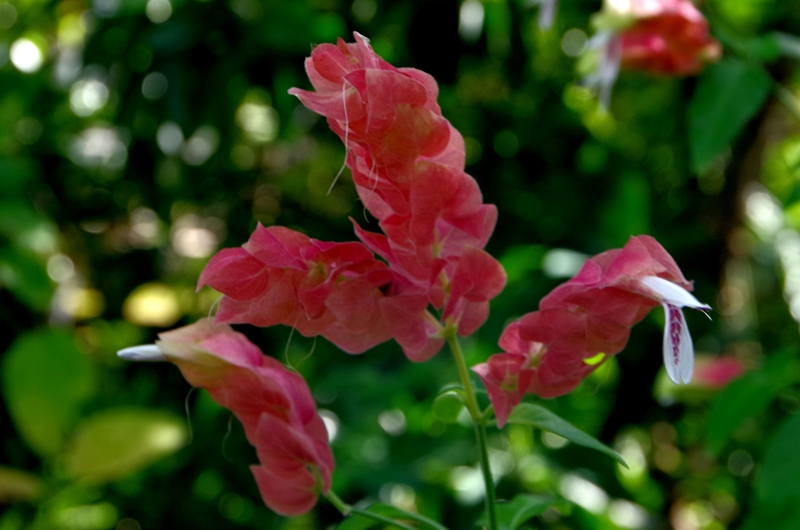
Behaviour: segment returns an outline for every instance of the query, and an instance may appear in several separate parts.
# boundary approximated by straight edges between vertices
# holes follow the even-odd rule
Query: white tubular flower
[[[671,380],[677,384],[691,382],[694,368],[694,351],[691,337],[684,317],[681,308],[688,307],[705,312],[711,310],[710,306],[702,303],[686,290],[672,282],[656,276],[646,276],[640,281],[658,296],[654,297],[660,301],[665,311],[665,326],[663,342],[663,351],[665,367]]]

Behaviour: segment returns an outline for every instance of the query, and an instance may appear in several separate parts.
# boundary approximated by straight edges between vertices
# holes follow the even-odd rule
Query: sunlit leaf
[[[696,172],[703,171],[723,149],[733,141],[743,127],[760,109],[772,85],[771,79],[761,66],[730,59],[723,59],[719,63],[709,66],[701,76],[688,108],[688,136],[692,166]]]
[[[92,416],[80,424],[65,452],[65,459],[69,473],[75,478],[93,483],[101,483],[115,480],[136,472],[179,449],[187,443],[188,431],[184,420],[168,413],[146,409],[118,408],[100,412]]]
[[[533,426],[559,435],[576,444],[599,451],[613,458],[627,468],[626,462],[618,453],[595,438],[584,432],[549,410],[541,406],[529,403],[522,403],[513,410],[507,422]]]
[[[24,334],[17,338],[6,353],[2,369],[3,395],[15,425],[30,447],[44,457],[51,456],[59,451],[67,434],[79,416],[82,405],[93,394],[95,386],[94,372],[89,361],[77,347],[71,335],[67,331],[43,329]]]

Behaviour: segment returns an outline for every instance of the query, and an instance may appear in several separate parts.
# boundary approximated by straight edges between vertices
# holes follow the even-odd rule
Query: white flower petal
[[[148,362],[153,362],[166,361],[166,358],[156,344],[145,344],[126,348],[117,352],[118,357],[129,361]]]
[[[678,306],[665,302],[663,306],[665,311],[665,325],[663,343],[663,351],[665,366],[670,379],[677,384],[688,383],[692,380],[694,361],[694,354],[692,340],[685,319],[681,310]]]
[[[668,303],[678,307],[688,307],[701,310],[711,310],[711,307],[700,302],[690,293],[678,285],[665,279],[653,275],[642,278],[641,282],[660,297],[663,303]]]

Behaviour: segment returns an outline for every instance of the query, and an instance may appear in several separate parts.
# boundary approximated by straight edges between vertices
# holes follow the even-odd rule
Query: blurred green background
[[[498,351],[496,341],[506,322],[536,308],[539,298],[575,272],[585,256],[623,245],[630,235],[650,233],[675,257],[699,299],[714,306],[713,322],[694,312],[687,316],[699,356],[733,355],[750,370],[723,390],[670,384],[661,368],[661,314],[658,310],[634,330],[628,347],[569,395],[542,403],[619,451],[630,465],[626,470],[609,458],[520,425],[490,432],[491,459],[501,499],[525,492],[565,499],[524,524],[530,528],[579,529],[648,528],[705,529],[800,528],[800,368],[798,364],[800,299],[800,1],[706,0],[701,6],[726,53],[698,78],[674,79],[622,73],[607,114],[580,84],[574,67],[592,33],[589,22],[600,1],[562,0],[553,29],[540,31],[536,0],[95,0],[1,0],[0,5],[0,412],[0,530],[130,530],[178,528],[324,529],[342,518],[324,499],[313,512],[295,519],[279,518],[263,506],[247,466],[257,460],[238,423],[201,391],[191,391],[174,366],[125,364],[114,355],[122,347],[153,341],[157,332],[207,316],[217,294],[193,289],[200,270],[217,249],[243,244],[257,223],[287,225],[322,240],[354,240],[348,216],[364,216],[346,171],[328,196],[326,192],[344,160],[344,148],[323,121],[286,93],[293,86],[309,88],[302,66],[313,45],[362,32],[387,61],[428,71],[440,82],[442,112],[466,137],[467,167],[501,215],[488,249],[508,269],[508,288],[493,302],[491,320],[464,345],[471,365]],[[441,387],[458,379],[447,350],[425,364],[410,364],[393,342],[357,357],[283,329],[241,327],[264,351],[297,368],[305,376],[334,435],[334,490],[349,503],[378,500],[441,519],[450,529],[469,529],[483,508],[480,475],[469,422],[446,423],[430,407]]]

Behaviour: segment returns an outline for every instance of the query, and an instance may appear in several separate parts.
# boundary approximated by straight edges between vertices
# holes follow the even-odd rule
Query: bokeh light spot
[[[157,283],[149,283],[140,286],[133,290],[123,304],[122,310],[124,318],[133,324],[142,326],[163,327],[169,327],[175,324],[181,316],[181,312],[177,295],[168,285]]]
[[[35,43],[26,38],[20,38],[13,42],[10,48],[10,58],[13,65],[20,71],[24,73],[33,73],[39,70],[43,64],[44,58],[43,53]]]

